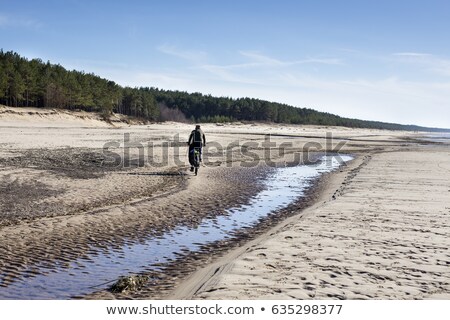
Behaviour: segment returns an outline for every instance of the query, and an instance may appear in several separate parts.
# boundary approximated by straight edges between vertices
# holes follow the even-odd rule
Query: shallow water
[[[425,136],[424,140],[426,140],[434,142],[438,142],[446,144],[450,144],[450,133],[448,132],[440,132],[442,133],[437,133],[429,134]]]
[[[65,299],[90,293],[108,287],[110,282],[121,276],[158,269],[157,264],[168,262],[193,251],[199,251],[202,246],[218,241],[232,238],[235,233],[252,226],[305,195],[307,188],[311,186],[312,181],[322,174],[337,169],[344,162],[352,160],[352,156],[340,155],[340,159],[333,156],[324,156],[318,164],[278,168],[265,182],[267,187],[255,196],[247,205],[228,209],[224,215],[203,220],[198,227],[179,227],[158,237],[150,237],[144,241],[124,246],[119,249],[110,248],[104,253],[99,253],[73,262],[67,267],[47,269],[43,267],[37,266],[40,274],[31,277],[18,279],[6,287],[0,287],[0,299]]]

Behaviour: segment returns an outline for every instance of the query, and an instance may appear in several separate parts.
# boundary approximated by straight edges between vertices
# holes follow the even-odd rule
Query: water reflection
[[[223,215],[203,220],[198,226],[194,227],[181,226],[158,237],[150,237],[144,241],[126,244],[120,248],[114,247],[75,261],[55,269],[49,269],[42,265],[33,266],[34,270],[39,268],[39,274],[34,274],[17,280],[6,287],[0,288],[0,299],[64,299],[85,294],[107,287],[107,285],[101,285],[124,275],[158,269],[160,265],[178,258],[192,251],[198,251],[205,245],[218,241],[231,238],[238,232],[255,225],[263,219],[302,197],[313,181],[323,173],[332,171],[340,166],[338,158],[327,156],[322,158],[319,164],[279,168],[266,181],[266,189],[258,194],[246,205],[235,208],[231,208]],[[350,156],[340,156],[340,160],[347,161],[352,160]]]

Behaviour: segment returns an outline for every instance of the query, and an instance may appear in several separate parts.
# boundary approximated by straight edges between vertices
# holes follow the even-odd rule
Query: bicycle
[[[198,172],[200,165],[200,150],[197,148],[192,148],[189,152],[189,162],[191,166],[191,171],[193,171],[197,177],[198,174]]]
[[[200,154],[199,149],[198,151],[196,147],[194,150],[194,172],[196,176],[197,176],[200,165]]]

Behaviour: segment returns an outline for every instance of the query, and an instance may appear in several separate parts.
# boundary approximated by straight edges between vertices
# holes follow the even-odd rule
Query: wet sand
[[[40,109],[19,113],[11,108],[3,108],[0,113],[0,186],[2,193],[0,200],[0,291],[12,283],[39,274],[41,265],[49,269],[71,264],[73,260],[91,255],[111,247],[117,247],[136,242],[150,234],[158,234],[177,225],[197,225],[203,218],[220,214],[227,208],[245,203],[263,187],[260,182],[272,169],[262,164],[250,167],[241,165],[252,163],[252,159],[237,148],[229,148],[228,156],[222,157],[211,151],[206,155],[209,166],[200,168],[199,177],[193,177],[188,170],[185,148],[181,148],[193,125],[174,123],[143,125],[127,125],[120,121],[111,125],[85,115],[62,113],[39,114]],[[325,127],[240,124],[217,125],[210,124],[203,126],[210,142],[227,147],[233,144],[256,143],[245,148],[262,158],[281,164],[292,161],[312,142],[316,143],[314,151],[332,150],[342,141],[346,142],[340,152],[355,154],[359,160],[379,151],[411,150],[417,147],[417,134],[412,133]],[[166,272],[171,278],[164,291],[146,289],[117,296],[103,291],[86,298],[166,298],[174,295],[180,298],[190,296],[189,290],[174,291],[184,280],[201,267],[219,260],[237,248],[241,250],[248,241],[259,236],[281,222],[277,220],[244,235],[234,242],[221,244],[214,255],[209,254],[189,257],[183,261],[173,261]],[[130,164],[126,169],[105,164],[105,158],[101,150],[106,142],[123,143],[124,133],[129,133],[133,143],[155,143],[155,151],[149,159],[158,164],[166,157],[172,160],[176,155],[182,163],[167,163],[156,166],[150,163],[140,166],[137,157],[140,151],[133,147],[128,159]],[[283,219],[296,214],[305,215],[304,206],[314,203],[319,195],[329,196],[322,181],[308,202],[291,207]],[[271,142],[288,143],[284,156],[275,151],[268,156],[262,146],[267,134],[271,134]],[[213,298],[239,297],[248,298],[241,291],[235,296],[223,290],[223,296],[218,295]],[[328,176],[328,184],[335,180],[350,169]],[[325,139],[327,132],[332,132],[335,139],[328,146]],[[194,297],[210,298],[204,292]],[[357,202],[347,204],[357,208]],[[363,185],[361,190],[372,187]],[[368,201],[370,194],[364,194]]]

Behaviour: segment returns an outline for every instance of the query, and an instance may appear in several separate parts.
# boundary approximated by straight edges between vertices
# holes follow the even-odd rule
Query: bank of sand
[[[334,175],[319,201],[313,206],[293,217],[248,245],[232,252],[213,265],[200,270],[178,288],[171,298],[221,299],[450,299],[450,148],[423,147],[414,150],[381,152],[358,159],[345,172]]]
[[[55,110],[19,109],[0,107],[0,189],[0,285],[5,291],[13,283],[41,273],[42,266],[48,270],[69,266],[72,261],[114,248],[139,241],[151,234],[157,234],[181,224],[195,226],[204,218],[223,213],[226,208],[244,203],[264,186],[259,182],[272,170],[260,162],[258,166],[246,167],[240,165],[254,161],[234,146],[249,143],[244,148],[263,160],[269,157],[262,146],[268,134],[277,146],[285,142],[285,155],[280,155],[276,150],[269,155],[272,160],[281,163],[297,159],[295,155],[312,146],[314,151],[335,150],[337,145],[345,143],[340,151],[355,154],[359,160],[375,152],[414,149],[417,145],[417,133],[395,132],[381,130],[355,129],[312,126],[294,126],[250,124],[203,125],[210,144],[224,147],[225,156],[211,150],[205,154],[207,167],[201,167],[199,177],[193,177],[188,170],[185,141],[193,125],[174,123],[139,125],[129,125],[122,119],[108,125],[92,114],[67,112]],[[94,293],[93,298],[164,298],[174,295],[179,297],[192,296],[191,281],[172,292],[192,271],[218,259],[227,252],[226,248],[219,254],[209,256],[178,272],[177,279],[156,295],[150,295],[145,291],[116,295],[106,292]],[[126,168],[109,165],[102,150],[106,143],[114,143],[118,146],[111,149],[130,165]],[[137,160],[141,149],[133,147],[125,154],[123,146],[126,133],[134,145],[153,145],[153,154],[144,153],[146,161],[142,167]],[[330,131],[335,139],[327,144],[325,138]],[[225,291],[217,290],[217,297],[229,297]],[[426,190],[426,185],[417,185],[417,193]],[[348,206],[358,208],[357,203],[349,202]],[[240,294],[234,297],[247,298],[246,293]],[[366,193],[364,201],[369,201],[371,195]],[[200,293],[194,297],[207,298]],[[307,222],[304,227],[315,227]],[[301,247],[298,255],[305,253]]]

